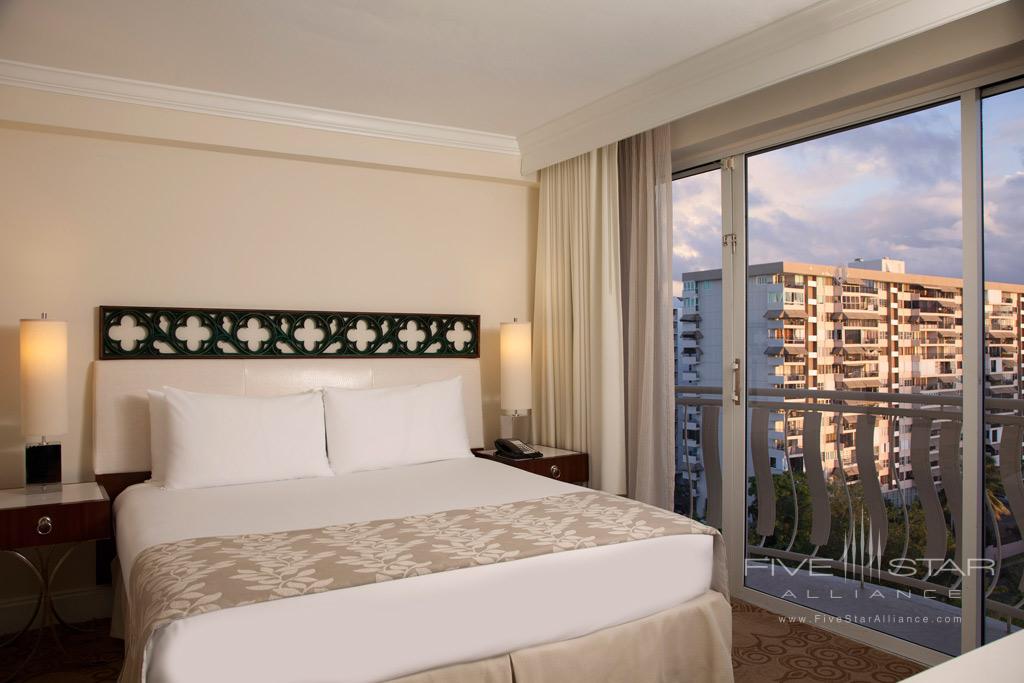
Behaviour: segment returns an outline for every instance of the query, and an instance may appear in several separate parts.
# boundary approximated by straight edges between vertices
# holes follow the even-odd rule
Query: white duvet
[[[146,679],[150,683],[221,681],[331,683],[382,681],[446,665],[477,660],[531,646],[572,638],[658,612],[698,596],[709,589],[712,563],[712,536],[672,536],[554,554],[273,601],[196,616],[172,623],[152,637]],[[580,489],[476,457],[330,477],[188,490],[165,490],[147,483],[129,488],[115,503],[118,551],[126,583],[136,556],[150,545],[195,537],[291,530],[533,499]]]

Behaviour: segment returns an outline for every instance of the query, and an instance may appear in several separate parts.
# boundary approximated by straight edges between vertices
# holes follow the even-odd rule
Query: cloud
[[[833,265],[886,256],[905,259],[908,272],[960,277],[962,272],[962,215],[959,107],[951,103],[748,157],[748,254],[751,264],[785,260]],[[985,211],[987,279],[1024,283],[1024,165],[1024,90],[1016,101],[986,108],[986,145],[1000,144],[986,158]],[[674,272],[721,267],[719,171],[677,180],[674,184]]]
[[[986,279],[1004,282],[1024,282],[1024,257],[1021,239],[1024,235],[1024,169],[1013,174],[990,180],[985,187],[985,259]]]
[[[788,260],[835,265],[848,263],[856,258],[897,257],[908,260],[908,269],[933,274],[958,275],[960,271],[960,242],[956,228],[960,221],[959,132],[949,116],[957,112],[943,107],[881,122],[752,156],[748,163],[751,198],[749,206],[748,252],[751,263]]]
[[[680,273],[721,267],[721,172],[717,170],[673,181],[673,273],[677,279]]]

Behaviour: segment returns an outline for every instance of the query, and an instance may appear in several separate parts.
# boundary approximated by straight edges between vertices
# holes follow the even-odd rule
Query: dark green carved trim
[[[480,346],[480,320],[479,315],[376,313],[108,306],[100,306],[100,358],[105,360],[143,358],[364,357],[447,357],[478,358]]]

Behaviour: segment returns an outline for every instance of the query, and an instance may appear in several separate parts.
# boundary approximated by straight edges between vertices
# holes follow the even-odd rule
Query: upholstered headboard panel
[[[150,470],[149,423],[147,390],[167,386],[210,393],[259,396],[288,394],[325,386],[365,386],[367,381],[378,387],[425,382],[462,376],[468,434],[472,445],[483,445],[483,429],[479,359],[430,358],[371,359],[203,359],[115,360],[94,362],[94,472],[99,475],[128,472],[142,472]]]

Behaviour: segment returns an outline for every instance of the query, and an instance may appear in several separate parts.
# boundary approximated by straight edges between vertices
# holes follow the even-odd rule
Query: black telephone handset
[[[513,459],[521,459],[541,457],[541,453],[529,445],[517,439],[497,439],[494,443],[497,454]]]

